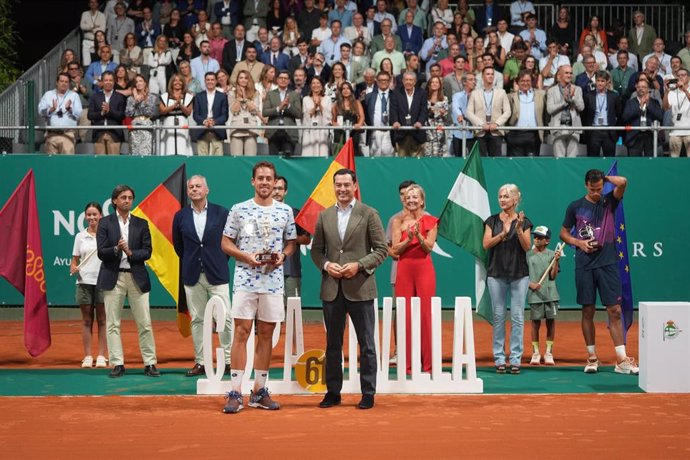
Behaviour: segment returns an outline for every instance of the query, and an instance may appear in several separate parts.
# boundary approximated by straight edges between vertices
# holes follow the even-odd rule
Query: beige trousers
[[[106,314],[106,322],[107,342],[109,353],[109,361],[112,366],[124,365],[124,359],[121,336],[121,318],[125,297],[128,298],[131,311],[137,325],[139,345],[144,365],[152,365],[157,363],[154,337],[149,310],[149,294],[141,291],[130,273],[120,272],[116,286],[111,290],[105,290],[104,299]]]
[[[197,141],[198,155],[201,156],[223,156],[223,142],[216,136],[213,133],[207,132]]]
[[[195,362],[204,366],[203,347],[203,325],[207,302],[212,296],[217,295],[223,299],[226,308],[225,325],[225,331],[219,334],[219,340],[221,345],[224,350],[226,364],[230,364],[230,357],[232,337],[232,319],[230,313],[230,307],[229,284],[215,285],[211,285],[208,281],[204,273],[202,273],[197,284],[190,286],[184,285],[188,308],[191,316],[191,329],[194,348]]]

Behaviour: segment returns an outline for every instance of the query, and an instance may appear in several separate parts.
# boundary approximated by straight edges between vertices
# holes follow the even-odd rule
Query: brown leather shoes
[[[195,363],[195,364],[191,369],[186,372],[185,376],[188,377],[193,377],[201,375],[205,375],[205,366],[198,363]]]

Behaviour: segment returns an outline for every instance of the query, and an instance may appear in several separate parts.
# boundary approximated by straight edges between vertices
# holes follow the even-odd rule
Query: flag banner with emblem
[[[625,222],[623,200],[617,206],[614,216],[614,240],[622,288],[622,298],[621,305],[624,337],[626,337],[627,333],[633,322],[633,299],[629,258],[627,246],[627,228]],[[606,175],[609,176],[618,176],[617,163],[615,160]],[[605,182],[603,192],[605,194],[613,191],[614,185],[609,182]]]
[[[296,223],[311,234],[314,233],[318,216],[320,212],[336,203],[336,197],[333,184],[333,179],[334,173],[341,169],[346,168],[356,172],[354,156],[354,145],[351,137],[344,145],[327,170],[301,209],[296,218]],[[359,187],[354,195],[357,200],[362,201]]]
[[[487,254],[482,242],[484,233],[484,222],[490,215],[490,208],[485,178],[478,147],[479,143],[475,143],[463,168],[449,193],[448,198],[439,219],[438,234],[464,249],[475,257],[475,285],[476,307],[477,313],[492,324],[493,314],[490,299],[486,283],[486,274]]]
[[[24,296],[24,346],[32,357],[38,357],[51,346],[51,337],[45,275],[33,170],[29,170],[0,212],[0,239],[3,243],[3,253],[0,259],[0,275],[4,278]]]
[[[186,203],[186,166],[183,164],[145,198],[140,203],[131,213],[148,221],[152,240],[152,257],[146,262],[158,278],[160,283],[176,302],[178,328],[182,336],[187,337],[191,335],[191,318],[187,305],[182,283],[181,268],[178,257],[174,249],[172,237],[172,224],[174,216]]]

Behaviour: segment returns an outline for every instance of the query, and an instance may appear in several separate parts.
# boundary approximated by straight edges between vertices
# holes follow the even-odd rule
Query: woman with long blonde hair
[[[231,155],[256,156],[257,152],[257,137],[261,134],[258,128],[261,124],[262,99],[260,93],[256,90],[254,82],[249,71],[242,70],[238,73],[236,84],[228,93],[229,115],[227,125],[238,127],[227,131],[230,142]]]

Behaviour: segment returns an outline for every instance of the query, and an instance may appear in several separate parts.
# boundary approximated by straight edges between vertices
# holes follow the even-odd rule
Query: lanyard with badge
[[[681,92],[680,89],[676,89],[677,94],[678,94],[677,98],[679,102],[678,108],[678,112],[676,116],[676,121],[681,121],[682,117],[682,109],[684,104],[687,99],[687,97],[683,91],[683,99],[681,102],[679,93]]]
[[[597,119],[598,126],[603,126],[604,124],[604,116],[603,118],[604,109],[607,108],[606,94],[601,95],[597,93],[596,100],[597,112],[599,115]],[[602,101],[600,105],[599,103],[600,99]],[[602,96],[601,98],[599,97]]]
[[[489,91],[491,95],[491,98],[487,100],[487,91],[484,91],[484,97],[486,118],[486,122],[489,123],[491,122],[492,112],[492,107],[494,94],[493,90]]]

